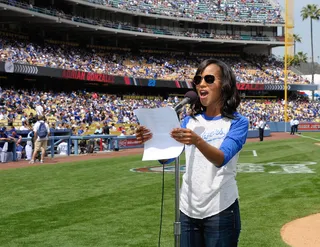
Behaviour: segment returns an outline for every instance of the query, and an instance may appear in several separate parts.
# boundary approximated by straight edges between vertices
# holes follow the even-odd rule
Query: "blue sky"
[[[307,53],[308,57],[311,57],[311,51],[310,28],[310,19],[302,21],[300,14],[301,9],[308,4],[317,4],[320,8],[320,0],[309,0],[305,1],[301,0],[287,0],[290,2],[294,2],[294,20],[295,24],[294,33],[299,34],[302,39],[302,43],[297,43],[296,48],[297,52],[301,51]],[[313,21],[313,29],[314,51],[314,61],[320,63],[320,21]],[[272,51],[273,54],[283,56],[284,52],[284,48],[274,48]],[[279,4],[284,7],[285,0],[278,0]]]

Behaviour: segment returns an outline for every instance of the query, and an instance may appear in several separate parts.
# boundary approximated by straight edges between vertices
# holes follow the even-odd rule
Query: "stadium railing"
[[[78,136],[74,136],[66,135],[64,136],[50,136],[48,141],[49,143],[48,148],[50,151],[51,158],[53,158],[55,154],[55,141],[58,140],[58,142],[62,140],[66,140],[68,144],[68,148],[67,155],[71,155],[72,141],[74,146],[74,155],[79,155],[78,151],[79,147],[78,142],[82,140],[103,139],[110,139],[109,146],[108,150],[113,150],[118,151],[122,149],[138,148],[142,148],[144,146],[138,144],[135,136],[127,136],[105,135],[98,135]],[[272,132],[281,132],[290,131],[290,122],[267,122],[270,128],[265,130],[264,136],[270,136]],[[298,132],[308,132],[312,131],[316,132],[320,132],[320,122],[300,122]],[[248,138],[259,138],[259,133],[257,129],[249,130]],[[16,146],[14,142],[13,149],[13,161],[16,161]],[[32,138],[23,137],[21,142],[32,141]]]
[[[143,145],[139,145],[136,140],[136,136],[127,136],[105,135],[98,135],[78,136],[74,136],[67,135],[63,136],[50,136],[48,139],[48,144],[47,150],[50,155],[52,159],[55,154],[55,148],[63,139],[68,143],[67,154],[68,156],[72,154],[71,150],[72,144],[74,145],[73,150],[74,148],[74,155],[79,155],[79,141],[84,140],[91,140],[96,139],[100,140],[105,139],[110,139],[108,150],[113,150],[118,151],[122,149],[139,148],[143,147]],[[14,141],[13,143],[13,151],[12,149],[13,157],[13,161],[17,161],[16,146]],[[33,138],[23,137],[21,142],[32,141]]]

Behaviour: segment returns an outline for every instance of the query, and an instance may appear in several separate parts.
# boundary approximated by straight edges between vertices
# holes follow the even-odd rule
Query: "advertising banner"
[[[192,88],[192,82],[184,81],[174,81],[155,79],[141,78],[117,76],[100,73],[79,71],[73,70],[67,70],[58,68],[54,68],[38,66],[26,64],[20,64],[14,63],[10,61],[0,62],[0,72],[4,72],[10,74],[15,73],[28,75],[53,77],[58,78],[78,80],[90,82],[97,82],[102,86],[110,84],[119,85],[154,87],[177,88]],[[264,91],[262,90],[271,91],[284,91],[284,84],[260,84],[242,83],[238,83],[237,86],[238,90],[243,91]],[[317,85],[302,85],[292,84],[287,86],[289,91],[306,90],[316,90],[318,89]]]
[[[67,79],[71,79],[88,81],[92,81],[108,83],[113,83],[115,82],[115,78],[114,76],[100,73],[95,73],[87,72],[72,70],[63,70],[62,73],[62,78]]]
[[[258,84],[242,83],[237,83],[236,85],[238,90],[244,91],[245,90],[252,91],[261,90],[265,90],[265,84]]]
[[[140,145],[137,140],[138,139],[123,139],[118,138],[119,140],[119,149],[134,148],[139,148],[144,146],[142,145]]]
[[[301,131],[320,131],[320,123],[311,123],[305,122],[307,123],[300,123],[298,126],[298,132]]]

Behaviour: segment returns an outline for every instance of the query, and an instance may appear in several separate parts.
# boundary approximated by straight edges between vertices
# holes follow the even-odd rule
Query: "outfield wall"
[[[100,142],[100,151],[105,151],[102,147],[102,140],[108,140],[108,146],[107,150],[113,150],[117,151],[122,149],[137,148],[142,148],[144,145],[139,145],[137,141],[135,136],[126,136],[104,135],[73,136],[70,136],[70,130],[62,130],[58,131],[53,131],[53,136],[49,137],[47,150],[53,159],[55,152],[55,147],[64,139],[68,144],[68,155],[72,154],[72,146],[74,151],[73,154],[75,155],[79,155],[79,141],[84,140],[90,140],[94,139],[96,142]],[[290,123],[280,122],[268,122],[270,129],[265,129],[264,134],[265,137],[271,136],[271,132],[290,132]],[[301,132],[320,131],[320,123],[305,123],[303,122],[299,124],[298,131]],[[248,138],[259,138],[259,130],[258,129],[254,130],[248,130]],[[16,147],[14,142],[12,153],[14,162],[16,159]],[[31,138],[23,137],[22,140],[24,141],[31,140]],[[22,134],[22,132],[18,131],[17,130],[18,134]]]
[[[259,138],[259,130],[257,129],[255,130],[250,130],[249,129],[248,134],[247,138]],[[271,133],[270,129],[265,129],[264,134],[265,137],[267,137],[271,135]]]
[[[288,122],[268,122],[271,132],[289,132],[291,128],[290,123]],[[310,122],[301,122],[298,127],[298,131],[301,132],[320,131],[320,123]]]
[[[71,136],[69,130],[62,130],[58,131],[53,131],[53,135],[49,137],[47,149],[48,154],[53,158],[56,152],[56,148],[63,139],[67,142],[67,154],[68,156],[72,154],[79,155],[80,148],[79,144],[81,140],[94,140],[96,144],[99,143],[97,151],[118,151],[122,149],[143,148],[143,145],[139,145],[137,141],[135,136],[127,136],[105,135],[98,135],[76,136]],[[259,138],[259,130],[249,130],[248,134],[248,138]],[[16,151],[16,146],[13,142],[13,150],[7,152],[12,152],[12,160],[15,161],[17,156]],[[266,129],[263,136],[270,136],[271,134],[270,130]],[[27,137],[23,137],[21,141],[25,142],[33,139]],[[104,148],[102,144],[104,140],[107,145],[107,148]],[[18,134],[24,133],[22,131]]]

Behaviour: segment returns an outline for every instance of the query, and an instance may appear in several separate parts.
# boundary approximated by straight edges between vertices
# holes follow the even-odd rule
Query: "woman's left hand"
[[[180,128],[176,128],[172,130],[171,133],[170,132],[172,138],[181,143],[189,145],[196,144],[197,140],[199,137],[196,133],[189,129]]]

